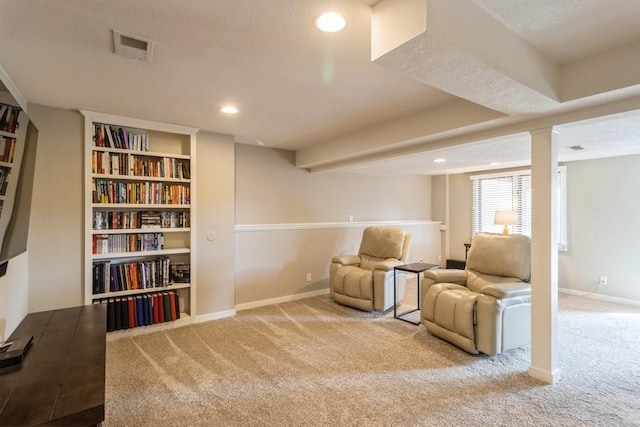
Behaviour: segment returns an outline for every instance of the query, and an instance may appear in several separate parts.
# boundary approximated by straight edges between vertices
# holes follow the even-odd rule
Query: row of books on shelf
[[[143,151],[148,151],[149,146],[148,135],[145,133],[137,133],[115,126],[106,124],[94,123],[94,137],[93,135],[94,146],[99,147],[113,148]]]
[[[98,174],[104,174],[164,178],[190,179],[190,164],[189,160],[166,157],[153,159],[140,157],[132,154],[94,151],[92,153],[92,172]]]
[[[93,211],[93,230],[131,229],[151,229],[174,228],[183,228],[190,227],[190,213],[187,211],[168,211],[164,212],[156,211]]]
[[[13,161],[16,145],[16,139],[9,137],[3,137],[0,141],[0,161],[10,163],[14,162]]]
[[[92,193],[93,203],[114,203],[137,204],[173,204],[178,205],[190,203],[190,186],[182,184],[170,184],[159,182],[122,182],[105,179],[94,179]]]
[[[17,107],[9,105],[4,104],[0,104],[0,130],[5,132],[14,133],[19,126],[19,116],[21,109]]]
[[[92,244],[93,254],[123,253],[141,251],[153,251],[163,249],[164,243],[164,237],[162,233],[130,233],[125,234],[97,234],[92,236]]]
[[[128,262],[114,263],[110,261],[93,262],[93,268],[92,287],[94,295],[104,293],[157,288],[179,283],[190,283],[190,263],[171,263],[169,257],[157,257],[153,259],[134,262]]]
[[[100,299],[94,301],[94,304],[107,304],[107,332],[163,323],[173,321],[180,319],[180,298],[179,291],[174,291],[156,292],[132,296]]]
[[[11,172],[11,168],[9,167],[0,167],[0,195],[4,196],[6,193],[8,183]]]

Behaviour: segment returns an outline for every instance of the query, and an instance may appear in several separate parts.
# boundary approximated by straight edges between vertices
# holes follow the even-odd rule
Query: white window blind
[[[531,175],[529,170],[523,171],[500,173],[488,175],[472,176],[473,185],[472,196],[472,235],[481,232],[490,232],[501,233],[503,226],[494,224],[494,215],[496,210],[512,210],[516,212],[518,220],[516,225],[511,226],[511,232],[531,236],[532,211],[531,196]],[[558,250],[567,250],[566,201],[566,166],[558,168]]]

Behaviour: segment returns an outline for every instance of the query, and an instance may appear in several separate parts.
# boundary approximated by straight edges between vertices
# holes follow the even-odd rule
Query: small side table
[[[436,264],[431,264],[419,262],[415,263],[407,264],[394,267],[394,318],[416,325],[420,324],[420,321],[416,322],[402,317],[420,310],[420,273],[432,269],[440,268],[440,266]],[[417,277],[417,307],[418,308],[401,313],[397,313],[397,272],[399,271],[412,273],[416,273]]]

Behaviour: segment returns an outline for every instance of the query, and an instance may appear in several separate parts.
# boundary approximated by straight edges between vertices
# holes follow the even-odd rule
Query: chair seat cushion
[[[334,292],[351,297],[360,299],[373,300],[372,271],[363,269],[356,266],[345,266],[336,270],[336,279],[334,283],[335,288]]]
[[[473,341],[475,338],[474,325],[475,327],[475,307],[479,294],[470,290],[463,286],[449,283],[432,285],[429,289],[425,301],[429,306],[423,307],[425,311],[424,318],[429,321],[438,325],[442,328]]]

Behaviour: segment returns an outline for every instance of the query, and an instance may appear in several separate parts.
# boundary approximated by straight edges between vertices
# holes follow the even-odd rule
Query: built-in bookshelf
[[[20,107],[10,104],[6,98],[2,97],[0,99],[0,249],[2,246],[4,237],[8,227],[15,201],[19,175],[26,141],[26,132],[28,125],[28,117],[22,111]]]
[[[108,330],[115,331],[145,326],[151,329],[190,322],[195,313],[196,290],[193,272],[195,268],[193,221],[195,201],[194,162],[196,129],[82,110],[85,121],[85,304],[107,304]]]

